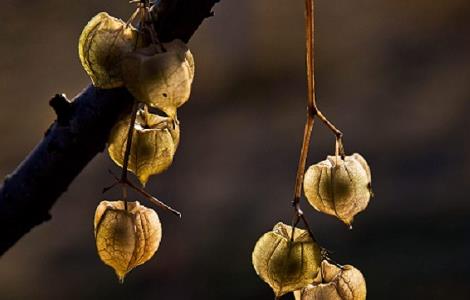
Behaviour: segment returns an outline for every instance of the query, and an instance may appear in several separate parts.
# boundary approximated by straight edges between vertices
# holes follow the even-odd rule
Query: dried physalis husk
[[[362,156],[356,153],[343,159],[338,156],[328,156],[327,159],[309,167],[304,178],[304,193],[310,204],[317,210],[324,213],[335,216],[349,226],[351,226],[354,216],[366,208],[371,196],[371,174],[368,164]]]
[[[82,65],[96,87],[108,89],[123,86],[123,82],[121,74],[121,61],[124,55],[133,51],[142,43],[137,30],[123,21],[113,17],[104,12],[101,12],[91,19],[83,30],[79,40],[79,55]]]
[[[152,209],[147,208],[138,202],[128,202],[126,211],[124,201],[102,201],[98,206],[96,210],[94,222],[94,229],[98,254],[103,262],[114,269],[120,281],[122,282],[127,273],[137,266],[142,264],[149,260],[157,250],[161,241],[162,229],[157,213]]]
[[[341,266],[341,267],[331,264],[325,260],[321,263],[321,283],[312,284],[294,293],[296,300],[366,300],[366,283],[363,276],[359,270],[350,265]]]
[[[319,270],[321,257],[321,252],[320,248],[312,239],[308,232],[304,230],[296,228],[292,240],[292,227],[279,222],[274,226],[273,230],[263,235],[256,244],[252,256],[252,261],[256,272],[261,279],[270,285],[277,297],[304,287],[313,282]]]
[[[139,110],[135,122],[128,166],[128,170],[135,174],[144,187],[150,176],[163,172],[171,165],[179,142],[180,134],[179,124],[169,118],[149,113],[145,110]],[[108,153],[115,163],[122,167],[124,160],[127,143],[128,132],[130,123],[130,117],[127,117],[116,124],[111,133],[108,149]]]
[[[163,49],[157,45],[150,45],[149,47],[141,48],[131,53],[125,57],[122,63],[122,72],[126,87],[136,99],[143,102],[152,107],[158,108],[172,118],[176,117],[176,110],[188,100],[191,92],[191,86],[194,76],[194,62],[192,54],[185,44],[179,40],[175,40],[171,42],[163,44]]]

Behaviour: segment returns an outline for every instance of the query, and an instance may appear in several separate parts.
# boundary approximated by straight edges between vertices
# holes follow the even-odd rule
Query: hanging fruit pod
[[[181,40],[175,40],[171,42],[162,44],[163,48],[155,44],[137,50],[126,56],[122,63],[122,72],[125,84],[128,89],[136,99],[162,111],[172,118],[176,118],[176,110],[188,100],[190,95],[192,82],[194,77],[194,62],[192,54],[186,45]]]
[[[161,225],[157,213],[152,209],[147,208],[138,202],[128,202],[126,211],[124,201],[102,201],[98,206],[95,213],[94,224],[94,230],[98,254],[102,261],[114,269],[121,283],[122,283],[127,273],[137,266],[143,264],[151,258],[157,250],[161,241],[162,231]]]
[[[263,235],[256,244],[252,256],[252,261],[256,272],[261,279],[270,285],[277,297],[304,287],[313,282],[319,270],[321,258],[321,249],[312,239],[308,232],[304,230],[296,228],[292,239],[292,227],[279,222],[274,226],[273,230]]]
[[[296,300],[365,300],[367,291],[364,277],[359,270],[350,265],[338,266],[331,264],[325,260],[321,263],[320,283],[312,284],[294,293]]]
[[[179,143],[180,135],[180,128],[178,123],[169,118],[149,113],[142,109],[137,112],[136,123],[135,121],[131,147],[128,166],[128,170],[134,173],[138,178],[144,187],[150,176],[163,172],[171,165]],[[112,131],[109,142],[108,152],[113,161],[121,167],[123,166],[130,122],[130,116],[116,123]]]
[[[79,57],[82,65],[86,72],[91,78],[93,85],[99,88],[108,89],[123,86],[123,82],[121,74],[121,61],[124,56],[129,53],[140,47],[142,42],[136,29],[119,19],[115,18],[104,12],[101,12],[91,19],[82,31],[79,41]]]
[[[371,196],[371,176],[370,169],[366,161],[361,155],[356,153],[343,159],[339,156],[328,156],[326,160],[320,162],[309,167],[304,177],[304,192],[307,199],[312,206],[317,210],[324,213],[335,216],[349,226],[351,226],[354,216],[366,208]]]

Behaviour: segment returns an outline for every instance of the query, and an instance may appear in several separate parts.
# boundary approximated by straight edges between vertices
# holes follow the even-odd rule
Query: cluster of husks
[[[155,39],[155,35],[144,30],[140,31],[128,23],[102,12],[92,18],[83,30],[79,42],[79,58],[86,72],[90,77],[94,86],[105,89],[125,86],[139,103],[135,123],[131,125],[132,115],[125,116],[115,125],[110,138],[108,152],[113,161],[123,168],[126,152],[130,126],[132,126],[132,138],[127,169],[136,174],[142,185],[146,184],[150,176],[165,171],[171,164],[180,140],[180,129],[176,110],[189,99],[195,70],[193,56],[185,44],[178,39],[168,43],[159,43]],[[113,268],[121,281],[127,273],[135,267],[144,263],[152,257],[158,248],[161,238],[161,224],[155,211],[145,207],[136,202],[128,202],[127,208],[124,201],[103,201],[97,208],[95,218],[95,234],[98,253],[103,262]],[[167,115],[163,116],[150,113],[148,107],[156,108]]]
[[[165,117],[151,114],[147,110],[139,112],[141,117],[135,124],[136,132],[133,137],[138,141],[132,143],[131,152],[131,160],[128,170],[136,174],[144,186],[150,176],[159,173],[169,168],[176,150],[179,138],[179,124],[177,120],[177,109],[189,100],[195,70],[193,57],[187,46],[181,40],[175,40],[169,43],[144,42],[149,39],[131,25],[102,12],[91,19],[84,29],[80,37],[79,48],[79,54],[82,65],[96,87],[103,88],[112,88],[124,86],[129,90],[136,100],[146,105],[157,109],[165,113]],[[118,165],[122,166],[130,117],[128,115],[115,127],[111,136],[109,151],[111,157]]]
[[[79,42],[79,54],[82,65],[96,87],[105,89],[126,86],[131,93],[137,100],[162,111],[172,118],[176,118],[176,109],[185,103],[189,98],[191,87],[195,72],[193,56],[187,46],[181,40],[175,40],[169,43],[156,44],[156,43],[145,44],[145,40],[141,33],[131,25],[102,12],[91,19],[82,32]]]
[[[98,254],[103,262],[114,269],[120,281],[122,282],[127,273],[137,266],[142,264],[149,260],[157,250],[161,241],[162,231],[161,225],[158,216],[154,210],[145,207],[138,202],[128,202],[126,210],[124,201],[102,201],[98,206],[96,210],[94,222],[94,229]]]
[[[365,280],[360,271],[349,265],[339,267],[331,264],[325,260],[321,262],[320,247],[316,245],[307,231],[299,229],[278,223],[273,230],[263,235],[258,241],[253,252],[252,259],[255,270],[260,277],[271,286],[277,298],[287,293],[295,291],[296,300],[364,300],[366,296],[366,287]],[[318,211],[335,216],[350,227],[355,215],[365,209],[371,197],[371,175],[369,166],[363,157],[357,153],[350,156],[328,156],[326,160],[310,166],[304,176],[304,193],[310,204]]]
[[[331,264],[327,260],[322,260],[321,249],[312,239],[308,231],[292,227],[279,222],[274,226],[273,230],[264,234],[256,243],[252,256],[253,265],[258,276],[270,286],[277,298],[290,292],[294,292],[295,300],[366,300],[366,282],[360,271],[350,265],[338,266]]]

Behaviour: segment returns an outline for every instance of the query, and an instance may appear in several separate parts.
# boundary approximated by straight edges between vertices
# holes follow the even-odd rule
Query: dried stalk
[[[133,137],[135,130],[135,124],[137,115],[139,108],[142,104],[136,99],[134,101],[133,108],[130,120],[124,157],[122,169],[121,178],[118,178],[113,175],[117,182],[109,187],[103,189],[103,194],[117,185],[121,185],[125,209],[127,211],[128,206],[127,195],[127,187],[131,188],[143,196],[151,202],[167,210],[181,218],[181,213],[150,194],[143,189],[135,185],[128,180],[128,169]],[[132,21],[139,14],[139,27],[143,35],[144,34],[148,34],[151,38],[152,44],[159,44],[159,42],[156,38],[156,33],[153,27],[149,27],[149,23],[146,20],[150,18],[149,11],[149,5],[148,1],[135,0],[130,3],[138,3],[138,8],[131,17],[128,23]]]
[[[305,0],[305,20],[306,42],[306,63],[307,85],[307,119],[305,125],[303,138],[295,182],[294,197],[292,204],[294,208],[294,215],[292,223],[293,231],[300,221],[302,221],[314,241],[316,240],[301,209],[300,200],[302,192],[302,188],[309,148],[313,129],[315,122],[315,117],[317,117],[332,131],[336,138],[336,144],[335,151],[336,155],[344,156],[344,149],[342,141],[343,133],[337,129],[335,125],[327,119],[323,113],[317,107],[315,87],[315,80],[314,47],[315,7],[314,0]],[[293,232],[292,237],[294,236]]]

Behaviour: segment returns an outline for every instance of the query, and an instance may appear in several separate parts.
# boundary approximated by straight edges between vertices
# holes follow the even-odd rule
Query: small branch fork
[[[294,196],[292,203],[294,210],[294,214],[292,222],[293,231],[292,240],[294,236],[294,231],[299,222],[302,221],[313,240],[317,242],[300,206],[300,200],[302,192],[302,188],[309,148],[313,129],[316,117],[328,127],[336,137],[335,155],[344,158],[344,149],[342,140],[343,134],[333,123],[329,121],[325,115],[318,109],[316,102],[314,64],[314,27],[315,23],[314,8],[315,0],[305,0],[305,17],[306,39],[306,63],[307,85],[307,117],[305,125],[303,138],[295,183]],[[324,248],[321,255],[327,258],[327,252]]]
[[[143,106],[146,108],[146,105],[134,99],[133,107],[130,120],[122,169],[121,177],[119,178],[110,172],[116,181],[115,183],[110,186],[103,189],[103,193],[105,193],[119,184],[121,186],[125,210],[128,211],[128,202],[127,200],[128,192],[127,188],[129,187],[156,205],[176,215],[181,219],[181,213],[150,194],[143,189],[133,184],[128,178],[128,168],[134,133],[137,115],[139,108]],[[149,16],[149,1],[135,0],[129,2],[131,3],[138,3],[138,8],[132,15],[128,22],[128,24],[132,23],[137,16],[139,19],[139,27],[143,35],[147,33],[150,37],[153,45],[158,45],[159,41],[156,37],[156,33],[153,27],[149,26],[147,20]]]
[[[158,199],[147,192],[143,189],[133,184],[132,182],[127,179],[126,178],[123,182],[123,179],[118,177],[114,174],[111,171],[110,173],[114,178],[117,181],[112,185],[103,189],[103,193],[105,193],[116,186],[117,185],[121,184],[129,187],[150,201],[154,204],[169,211],[174,214],[180,218],[181,218],[181,213]],[[127,201],[124,202],[127,203]]]

